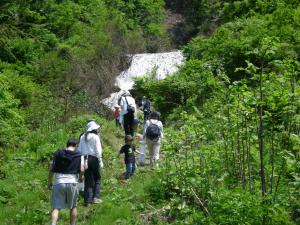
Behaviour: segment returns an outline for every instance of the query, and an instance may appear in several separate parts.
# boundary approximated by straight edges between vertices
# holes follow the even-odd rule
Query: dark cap
[[[161,112],[154,111],[150,114],[150,118],[153,119],[160,119],[161,114],[159,113]]]
[[[75,146],[79,143],[78,140],[74,139],[69,139],[67,142],[67,147],[71,146]]]

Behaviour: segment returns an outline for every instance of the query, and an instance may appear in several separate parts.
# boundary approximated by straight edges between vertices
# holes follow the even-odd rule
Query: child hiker
[[[120,119],[120,107],[117,103],[114,107],[114,112],[113,112],[115,120],[116,126],[118,128],[122,127],[121,126]]]
[[[135,170],[135,152],[139,154],[143,154],[136,150],[134,143],[133,145],[133,137],[130,135],[126,135],[125,138],[125,145],[122,146],[118,155],[118,158],[123,152],[125,155],[124,159],[126,166],[125,179],[128,179],[134,174]]]

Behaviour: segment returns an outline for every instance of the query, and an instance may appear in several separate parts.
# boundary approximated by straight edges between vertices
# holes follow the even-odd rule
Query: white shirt
[[[55,177],[53,185],[64,183],[64,184],[69,183],[78,183],[79,177],[79,175],[77,174],[67,174],[55,173]]]
[[[124,96],[121,97],[120,105],[121,109],[120,114],[120,118],[119,120],[122,125],[124,120],[124,115],[127,114],[127,101],[129,105],[135,108],[135,116],[136,118],[136,114],[137,110],[135,100],[132,96],[128,95]]]
[[[88,133],[86,139],[86,133],[82,135],[80,139],[78,150],[82,155],[89,155],[97,157],[99,160],[99,161],[101,168],[103,167],[102,156],[102,148],[99,136],[93,133]]]
[[[146,134],[146,131],[148,127],[151,123],[154,124],[156,124],[160,129],[161,133],[160,138],[163,138],[164,137],[163,130],[163,126],[161,121],[154,119],[149,119],[151,120],[147,120],[144,127],[144,138]]]

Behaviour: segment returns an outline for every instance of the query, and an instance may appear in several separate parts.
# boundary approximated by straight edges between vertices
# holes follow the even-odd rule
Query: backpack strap
[[[124,96],[125,100],[127,104],[128,107],[129,104],[127,100],[127,96]]]
[[[155,123],[150,120],[152,119],[149,119],[150,124],[148,125],[150,126],[152,124],[156,125],[159,129],[161,133],[161,128],[158,124],[158,121]]]

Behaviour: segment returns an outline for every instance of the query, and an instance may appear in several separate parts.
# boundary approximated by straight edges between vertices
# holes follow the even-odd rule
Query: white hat
[[[86,128],[87,132],[88,132],[99,129],[100,127],[101,126],[94,121],[90,121],[87,125]]]

